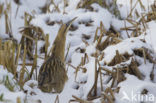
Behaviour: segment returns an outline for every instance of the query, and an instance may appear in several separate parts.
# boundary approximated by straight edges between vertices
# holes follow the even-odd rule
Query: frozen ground
[[[116,17],[106,9],[95,3],[91,5],[93,11],[81,8],[76,8],[80,0],[67,0],[69,4],[65,9],[65,14],[64,11],[64,5],[63,0],[54,0],[54,2],[59,8],[60,12],[56,12],[54,5],[50,5],[48,13],[41,13],[40,8],[46,4],[46,0],[21,0],[21,4],[18,9],[18,5],[12,0],[7,0],[8,3],[11,2],[11,19],[13,36],[19,43],[22,35],[19,33],[20,27],[24,27],[24,13],[26,12],[34,16],[31,22],[31,25],[36,26],[42,28],[44,34],[49,34],[49,39],[50,45],[47,51],[49,51],[57,34],[61,21],[64,23],[76,17],[78,18],[73,22],[73,26],[77,29],[73,30],[70,30],[67,35],[66,48],[66,52],[68,51],[68,47],[70,43],[70,47],[66,62],[71,62],[70,64],[75,67],[79,66],[81,62],[82,57],[84,57],[85,53],[88,55],[88,61],[81,67],[86,69],[86,73],[82,69],[78,70],[76,77],[76,69],[68,65],[65,66],[68,68],[68,77],[69,79],[66,84],[63,91],[59,94],[47,93],[42,92],[37,86],[37,81],[33,78],[24,84],[24,90],[20,90],[18,85],[14,79],[13,80],[13,75],[1,66],[0,67],[0,97],[3,97],[3,102],[0,98],[0,103],[17,103],[17,98],[20,98],[22,103],[53,103],[58,95],[59,99],[59,103],[67,103],[71,100],[73,95],[82,99],[86,101],[89,92],[94,84],[95,70],[95,57],[93,56],[97,51],[96,49],[97,41],[94,42],[94,38],[97,27],[99,27],[101,22],[102,22],[106,31],[109,31],[112,26],[117,32],[119,32],[122,38],[120,38],[121,42],[120,43],[111,45],[107,47],[98,54],[104,53],[104,58],[100,61],[100,65],[110,70],[119,65],[112,66],[108,66],[108,65],[116,55],[116,50],[118,50],[119,54],[123,54],[128,53],[129,55],[133,55],[135,49],[142,48],[146,48],[152,51],[151,54],[155,59],[156,47],[156,19],[146,23],[147,28],[144,31],[144,24],[139,25],[142,31],[140,36],[128,38],[127,35],[131,36],[132,31],[121,30],[121,28],[133,26],[131,23],[125,20],[129,16],[130,12],[131,12],[133,21],[139,22],[141,17],[137,17],[135,11],[137,10],[139,15],[147,13],[151,10],[150,5],[154,4],[154,0],[141,0],[144,6],[144,10],[140,5],[139,0],[117,0],[117,4],[120,14],[120,19]],[[143,97],[144,101],[148,103],[156,103],[156,79],[155,75],[152,81],[150,77],[151,72],[156,75],[156,65],[152,72],[153,64],[148,60],[146,60],[146,65],[144,62],[144,58],[137,56],[133,56],[140,64],[138,68],[144,76],[143,80],[138,79],[136,76],[126,73],[125,74],[126,80],[118,84],[117,87],[121,87],[120,88],[119,92],[114,94],[115,96],[115,103],[140,103],[141,99],[141,93],[145,88],[149,92],[146,94],[147,98]],[[0,38],[7,38],[8,36],[5,32],[5,17],[3,14],[0,18]],[[5,80],[8,79],[11,83],[16,85],[13,91],[8,90],[5,86]],[[112,81],[108,83],[104,82],[110,77],[102,76],[103,82],[102,81],[104,90],[111,85]],[[97,96],[101,96],[101,87],[100,80],[98,77],[97,90]],[[40,54],[39,49],[43,46],[44,42],[42,41],[38,41],[38,51],[39,55],[44,56],[44,54]],[[39,71],[41,64],[42,66],[43,60],[38,58],[37,64],[38,66],[37,71]],[[93,99],[93,103],[101,103],[101,98]],[[47,21],[56,22],[52,25],[47,25]],[[6,3],[6,0],[0,0],[0,4]],[[130,65],[132,58],[130,57],[129,61],[125,62]],[[107,36],[102,38],[102,41],[106,40]],[[131,9],[135,4],[135,8],[132,12]],[[100,36],[100,32],[98,30],[97,35]],[[21,66],[18,66],[19,71],[20,70]],[[81,52],[84,48],[85,52]],[[27,67],[29,72],[31,70]],[[87,35],[88,39],[85,38]],[[6,5],[3,7],[6,8]],[[141,41],[145,40],[146,42]],[[132,3],[129,2],[132,1]]]

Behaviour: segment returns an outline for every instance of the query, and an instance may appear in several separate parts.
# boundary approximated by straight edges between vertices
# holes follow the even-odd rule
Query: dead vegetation
[[[19,45],[17,49],[17,50],[16,52],[16,47],[14,43],[10,40],[8,41],[2,42],[2,40],[0,40],[0,64],[4,66],[5,69],[6,67],[8,71],[14,74],[14,76],[18,75],[16,73],[17,69],[16,71],[18,64],[19,54],[21,46]],[[17,54],[14,53],[17,52]]]
[[[121,18],[120,13],[116,4],[116,0],[111,1],[107,0],[81,0],[77,6],[77,8],[85,8],[91,11],[94,11],[91,5],[94,3],[96,3],[100,5],[102,7],[107,9],[108,10],[117,17],[120,18]],[[95,11],[96,13],[96,10]]]
[[[144,75],[140,72],[139,68],[139,63],[135,57],[138,56],[144,59],[144,64],[148,61],[153,64],[153,67],[150,76],[152,82],[155,76],[154,72],[156,61],[153,55],[153,52],[147,48],[138,48],[133,50],[134,54],[132,55],[126,53],[121,55],[117,49],[116,54],[112,60],[108,64],[104,63],[100,66],[100,62],[104,59],[105,55],[102,51],[111,45],[115,45],[122,42],[123,38],[121,36],[119,31],[117,31],[112,27],[107,31],[104,26],[102,22],[101,22],[99,27],[96,29],[93,43],[96,43],[96,47],[97,51],[92,55],[95,59],[95,79],[94,83],[87,96],[87,101],[73,95],[73,99],[70,100],[70,103],[74,102],[87,103],[92,103],[92,100],[100,98],[102,103],[114,103],[115,99],[114,94],[120,92],[120,87],[118,87],[118,84],[126,79],[125,74],[127,73],[135,76],[142,80],[144,79]],[[5,41],[0,38],[0,65],[3,65],[3,67],[13,74],[15,79],[18,83],[22,89],[25,82],[29,80],[34,76],[37,81],[37,59],[40,58],[39,54],[37,51],[37,43],[40,39],[45,42],[44,46],[39,50],[46,55],[41,59],[45,59],[49,56],[50,52],[48,54],[49,40],[49,35],[43,33],[42,28],[31,25],[30,21],[34,18],[26,12],[24,17],[25,25],[20,31],[22,36],[21,42],[18,44],[13,41],[11,22],[9,18],[9,12],[10,4],[7,4],[8,7],[5,11],[4,4],[0,4],[0,21],[1,19],[1,15],[5,15],[6,34],[8,34],[11,39]],[[130,38],[133,37],[137,37],[143,34],[147,27],[146,23],[156,19],[156,6],[154,3],[152,6],[152,11],[147,14],[141,16],[136,10],[136,16],[141,17],[138,23],[131,18],[133,9],[132,8],[131,12],[126,20],[126,21],[133,25],[133,26],[121,28],[122,31],[132,31],[132,33],[126,35]],[[86,74],[87,70],[84,65],[90,62],[89,57],[87,53],[85,48],[78,48],[74,51],[82,53],[85,55],[81,59],[80,64],[76,67],[69,63],[69,64],[75,71],[75,80],[76,80],[78,73],[81,69]],[[90,0],[92,1],[80,2],[77,8],[86,8],[92,10],[90,5],[95,2],[100,4],[103,7],[107,8],[110,7],[106,3],[101,0]],[[46,23],[47,25],[52,26],[56,24],[61,24],[61,21],[53,21],[47,20]],[[90,35],[84,34],[83,33],[82,37],[87,47],[89,44],[85,41],[91,39]],[[110,87],[104,88],[103,77],[109,76],[106,84],[111,84]],[[49,7],[49,3],[41,9],[43,13],[50,12]],[[83,24],[86,26],[92,26],[92,20],[88,21],[90,22],[80,21],[79,24]],[[51,4],[54,5],[55,9],[54,11],[60,12],[58,6],[51,0]],[[70,31],[74,31],[79,28],[73,24],[69,29]],[[98,80],[100,80],[100,88],[101,94],[99,95],[97,94],[98,86]],[[19,60],[23,61],[20,65],[21,67],[20,71],[17,71],[17,67],[19,64]],[[8,81],[6,81],[6,84],[10,90],[13,90]],[[112,10],[114,14],[119,16],[118,11]],[[59,96],[57,96],[55,102],[55,103],[59,103]],[[31,72],[28,72],[27,66],[31,66]],[[141,92],[144,94],[148,92],[146,89]],[[26,63],[27,59],[31,60],[31,63]],[[19,98],[17,98],[18,103],[21,103]],[[19,4],[20,4],[19,0],[14,0]],[[144,8],[140,0],[138,0],[140,4]],[[106,65],[113,69],[106,68],[105,65]],[[143,25],[143,29],[140,28],[140,25]],[[98,37],[98,31],[100,31],[100,35]],[[128,65],[127,61],[131,61]],[[64,5],[67,5],[66,1]],[[146,42],[143,39],[142,42]],[[68,53],[67,51],[66,58],[67,57]],[[110,6],[114,4],[109,4]],[[69,45],[68,52],[70,48]],[[86,80],[83,84],[87,82]],[[23,75],[27,75],[26,77]]]
[[[94,57],[96,58],[95,65],[95,79],[94,83],[87,96],[87,100],[83,100],[77,97],[73,96],[74,100],[70,100],[85,103],[87,103],[97,98],[101,98],[101,102],[104,103],[114,103],[115,99],[114,94],[119,92],[120,91],[120,87],[118,87],[118,84],[123,81],[126,80],[125,74],[127,73],[135,76],[139,78],[138,79],[142,80],[146,77],[140,72],[139,68],[139,63],[135,57],[138,56],[144,59],[144,63],[145,65],[147,60],[148,61],[153,64],[153,68],[150,77],[152,81],[154,77],[154,68],[156,61],[153,55],[153,51],[147,48],[138,48],[133,50],[134,54],[133,55],[127,54],[129,53],[122,54],[121,55],[117,49],[116,54],[112,60],[108,64],[102,63],[112,68],[112,70],[109,69],[104,66],[101,66],[99,62],[103,59],[105,55],[102,51],[104,50],[111,45],[115,45],[121,42],[122,42],[122,38],[119,32],[115,30],[112,28],[108,31],[107,32],[104,26],[101,21],[99,28],[98,26],[95,33],[94,42],[96,45],[97,51],[101,52],[102,53],[95,53]],[[143,34],[143,33],[147,28],[147,27],[146,23],[152,20],[155,20],[156,16],[155,15],[155,3],[152,7],[153,12],[146,14],[140,18],[139,22],[137,22],[131,19],[131,14],[130,12],[129,17],[125,20],[133,25],[132,27],[126,27],[126,25],[125,24],[125,28],[121,28],[121,30],[130,31],[132,31],[131,35],[130,33],[129,35],[127,31],[127,35],[130,39],[130,37],[137,37]],[[80,2],[78,6],[78,8],[87,8],[91,10],[90,3],[91,2],[100,2],[98,1],[93,1],[93,0],[89,2]],[[81,61],[80,66],[76,67],[75,66],[76,72],[75,76],[77,76],[78,71],[84,67],[82,66],[88,63],[83,61],[86,57],[84,56]],[[106,84],[111,84],[110,87],[104,88],[102,80],[103,75],[104,76],[108,76],[109,78]],[[101,91],[101,96],[97,95],[97,84],[98,78],[100,78],[100,82],[101,86],[100,85]],[[144,28],[142,30],[139,26],[143,24]],[[149,91],[147,90],[143,90],[142,93],[146,93]],[[140,4],[144,8],[141,1],[139,0],[138,0]],[[97,35],[98,31],[100,31],[100,36]],[[128,60],[129,61],[131,62],[127,64]],[[146,41],[142,40],[140,41],[144,42]],[[84,52],[81,53],[85,53],[85,50]],[[102,39],[105,38],[104,40]],[[98,64],[98,69],[97,67]]]

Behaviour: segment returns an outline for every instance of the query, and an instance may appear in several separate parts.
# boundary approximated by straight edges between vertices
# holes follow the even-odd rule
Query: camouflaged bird
[[[59,30],[56,38],[53,44],[53,47],[51,56],[46,60],[45,61],[42,65],[39,72],[38,79],[38,87],[44,92],[52,92],[59,93],[63,90],[65,83],[68,79],[68,77],[66,73],[64,61],[65,44],[66,40],[66,36],[67,32],[69,29],[72,23],[76,18],[73,19],[67,23],[62,25]]]

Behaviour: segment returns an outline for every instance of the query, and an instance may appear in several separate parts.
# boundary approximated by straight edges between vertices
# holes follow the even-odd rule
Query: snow
[[[95,65],[95,59],[94,59],[90,61],[91,62],[84,67],[88,68],[87,71],[88,72],[84,75],[87,77],[87,81],[86,79],[87,83],[83,86],[83,90],[84,96],[83,94],[84,99],[87,99],[87,96],[90,90],[90,87],[91,89],[94,83],[95,75],[95,67],[94,69]],[[82,77],[83,79],[83,76]]]
[[[89,55],[91,55],[96,52],[96,48],[95,50],[96,45],[94,44],[89,46],[86,48],[86,53]]]
[[[23,101],[25,97],[25,94],[21,91],[18,90],[19,87],[17,86],[14,79],[13,80],[13,75],[6,70],[7,69],[1,69],[4,67],[0,66],[1,70],[0,68],[0,95],[3,95],[3,100],[13,102],[11,103],[16,103],[16,99],[19,98]],[[9,91],[8,88],[5,87],[5,85],[3,85],[3,83],[6,79],[8,76],[8,79],[12,86],[13,84],[14,87],[14,91]]]
[[[119,54],[123,54],[128,53],[130,55],[134,54],[133,53],[133,50],[139,48],[144,48],[148,47],[146,48],[150,47],[145,43],[140,40],[142,38],[138,37],[137,38],[133,37],[135,38],[126,39],[122,41],[122,42],[115,45],[110,46],[108,47],[103,51],[105,55],[103,60],[106,64],[110,63],[113,58],[115,57],[117,49],[119,52]]]
[[[145,39],[151,46],[152,44],[152,46],[156,52],[156,39],[155,41],[156,35],[155,36],[156,31],[155,26],[156,28],[156,22],[154,21],[152,21],[148,23],[148,30],[146,32],[148,35],[147,34]]]
[[[141,102],[142,99],[138,100],[140,99],[136,99],[137,98],[138,98],[142,98],[139,96],[141,95],[140,91],[144,90],[142,89],[147,89],[149,93],[146,95],[151,94],[154,96],[154,101],[151,102],[155,102],[156,101],[156,97],[155,96],[156,92],[154,91],[153,91],[156,87],[155,83],[152,83],[147,81],[147,82],[140,80],[136,77],[132,75],[126,74],[126,79],[127,77],[126,81],[123,82],[119,84],[120,88],[121,86],[119,94],[116,94],[117,98],[116,98],[118,102],[123,103],[127,102],[130,103],[136,103]],[[128,98],[127,97],[126,99],[121,97],[125,97],[125,94]],[[150,89],[152,88],[153,90]],[[133,98],[134,98],[133,100],[132,98]],[[136,98],[135,97],[134,99],[135,96]]]
[[[12,103],[17,103],[18,96],[21,99],[22,103],[26,100],[27,103],[53,103],[58,95],[60,103],[67,103],[71,100],[73,95],[86,100],[88,94],[92,87],[94,83],[95,75],[95,57],[92,56],[98,50],[96,49],[97,41],[93,42],[95,34],[96,29],[100,26],[100,22],[102,22],[107,32],[111,26],[118,32],[121,34],[122,39],[120,43],[108,46],[102,51],[97,53],[101,54],[104,53],[104,57],[100,63],[101,64],[105,64],[103,67],[108,69],[112,72],[113,66],[107,66],[115,56],[118,49],[120,55],[121,54],[127,53],[130,55],[134,54],[133,50],[140,48],[147,48],[154,51],[156,54],[156,29],[155,31],[156,23],[154,20],[147,23],[148,27],[145,32],[143,32],[141,36],[128,38],[127,33],[131,34],[132,31],[128,31],[121,30],[121,28],[134,26],[126,20],[126,19],[131,11],[131,8],[135,6],[137,2],[136,6],[132,12],[132,19],[137,22],[139,21],[140,17],[138,19],[135,13],[136,9],[140,15],[148,12],[151,10],[149,6],[153,4],[154,0],[141,0],[141,1],[145,7],[145,11],[141,6],[138,0],[132,0],[132,6],[129,0],[117,0],[117,4],[121,17],[120,19],[116,17],[112,14],[106,9],[95,3],[92,4],[93,11],[82,8],[77,9],[77,5],[82,0],[68,0],[68,5],[65,9],[65,13],[63,13],[64,4],[64,0],[53,0],[58,7],[60,11],[56,13],[54,5],[50,5],[50,11],[46,13],[41,13],[40,8],[46,5],[46,0],[22,0],[17,13],[17,18],[16,16],[16,12],[18,5],[12,0],[8,0],[8,2],[11,2],[11,15],[8,16],[12,19],[11,20],[13,36],[19,43],[21,39],[20,28],[24,26],[24,13],[26,12],[33,16],[33,20],[29,23],[34,26],[40,27],[43,31],[45,35],[49,34],[49,41],[50,45],[48,48],[48,53],[51,48],[62,22],[65,23],[76,17],[78,18],[73,22],[73,26],[77,29],[67,33],[66,42],[66,47],[65,52],[67,53],[67,48],[70,43],[69,52],[67,56],[66,63],[66,67],[68,70],[67,74],[69,79],[65,85],[64,90],[60,94],[48,93],[44,93],[38,88],[38,84],[36,79],[34,75],[36,75],[35,72],[31,80],[26,82],[23,87],[24,91],[20,90],[19,86],[14,79],[13,75],[0,65],[0,95],[3,94],[4,96],[4,100],[8,100]],[[144,63],[144,59],[136,55],[135,58],[139,63],[139,69],[141,73],[145,76],[144,80],[139,80],[135,75],[125,74],[126,80],[117,84],[120,88],[119,93],[115,93],[115,103],[138,103],[137,101],[127,100],[122,100],[125,92],[129,98],[133,97],[130,93],[138,94],[144,89],[149,90],[148,94],[151,94],[155,96],[155,103],[156,101],[156,75],[153,81],[150,80],[150,76],[153,66],[154,65],[147,60],[145,65]],[[0,38],[4,39],[9,37],[5,30],[5,17],[3,14],[0,18]],[[10,91],[5,85],[2,81],[6,79],[7,76],[12,85],[15,85],[14,91]],[[105,75],[102,77],[103,81],[103,85],[104,89],[111,86],[112,80],[108,84],[107,82],[110,76]],[[45,56],[39,52],[40,48],[44,46],[44,41],[39,40],[37,46],[38,44],[38,54],[41,58]],[[84,65],[80,65],[82,59],[85,55],[85,52],[88,56],[88,62]],[[39,58],[37,60],[37,72],[38,72],[44,60]],[[101,96],[101,90],[100,80],[98,77],[97,90],[97,94]],[[56,23],[53,25],[47,25],[47,21]],[[91,37],[87,39],[82,38],[84,34]],[[129,60],[122,64],[130,64],[131,60],[130,58]],[[93,101],[100,103],[100,98],[98,98]],[[27,66],[28,73],[31,71],[31,67]],[[7,0],[0,0],[0,4],[5,2]],[[102,41],[106,40],[106,36],[102,37]],[[21,66],[19,65],[17,70],[20,72]],[[89,23],[92,24],[86,27],[85,23]],[[76,76],[76,70],[75,68],[79,69]],[[68,63],[69,63],[76,68],[71,67]],[[82,71],[85,67],[86,72]],[[108,0],[107,2],[109,3],[112,1]],[[156,70],[154,70],[154,74],[156,74]],[[80,49],[84,50],[82,53]],[[98,32],[98,36],[101,34]],[[19,62],[22,63],[21,59]],[[118,66],[118,64],[113,67]],[[146,42],[141,41],[145,40]]]
[[[145,13],[149,11],[149,6],[153,4],[154,2],[154,0],[141,0],[141,4],[142,3],[144,7],[143,8],[139,2],[139,0],[132,0],[132,2],[131,4],[131,0],[117,0],[117,4],[119,8],[120,14],[121,12],[121,17],[123,18],[127,18],[125,17],[129,16],[130,12],[131,12],[131,8],[134,8],[132,12],[132,18],[133,16],[135,20],[136,16],[135,13],[136,9],[139,14]]]

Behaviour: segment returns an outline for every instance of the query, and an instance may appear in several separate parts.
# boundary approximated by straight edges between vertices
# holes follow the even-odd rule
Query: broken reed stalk
[[[103,88],[103,84],[102,80],[103,82],[102,77],[102,72],[100,66],[101,68],[101,65],[98,59],[97,58],[97,62],[99,67],[98,66],[98,71],[100,74],[100,81],[101,91],[105,90]]]
[[[115,98],[114,93],[110,87],[108,87],[107,89],[106,87],[105,93],[110,95],[111,96],[113,101],[115,100]]]
[[[18,47],[16,56],[15,60],[15,64],[17,68],[18,63],[19,55],[20,57],[21,48],[21,44],[19,44]]]
[[[15,78],[17,73],[16,71],[18,63],[19,53],[18,52],[20,48],[19,45],[17,49],[18,49],[17,53],[16,54],[15,52],[16,47],[14,43],[12,43],[14,42],[10,40],[6,41],[2,44],[2,40],[0,40],[0,64],[3,65],[4,69],[5,68],[14,75]],[[15,53],[16,55],[15,57]]]
[[[84,62],[85,64],[89,62],[89,58],[87,54],[88,53],[85,53]]]
[[[107,87],[103,93],[102,103],[108,102],[106,103],[114,103],[115,99],[114,93],[110,87],[108,87],[108,89]]]
[[[84,55],[83,63],[85,66],[86,62],[86,54],[87,56],[86,52]]]
[[[12,56],[11,65],[13,74],[16,74],[16,70],[15,66],[14,62],[15,64],[15,47],[12,47]]]
[[[103,51],[99,58],[99,61],[102,61],[104,57],[104,53]]]
[[[53,0],[51,0],[51,2],[54,6],[58,13],[59,12],[60,14],[60,10],[59,7],[55,4]]]
[[[7,34],[9,35],[9,37],[12,37],[12,25],[11,25],[11,2],[8,3],[6,3],[6,6],[7,6],[6,10],[4,10],[4,15],[5,15],[5,28],[7,29],[5,30],[6,33]],[[10,15],[10,18],[9,18],[9,15]],[[9,14],[10,13],[10,14]]]
[[[151,62],[155,64],[156,64],[156,60],[154,60],[152,56],[146,51],[148,50],[145,50],[146,54],[146,56],[149,60]]]
[[[111,77],[108,82],[110,82],[110,80],[112,80],[111,87],[111,88],[114,87],[115,82],[116,84],[120,83],[120,82],[125,80],[126,79],[124,75],[123,70],[120,68],[113,68],[112,71],[108,70],[104,68],[106,72],[108,72],[111,76]],[[125,69],[124,68],[124,70],[125,70]]]
[[[97,64],[98,62],[96,57],[95,62],[95,78],[94,76],[95,80],[94,78],[94,83],[92,87],[87,96],[88,101],[89,100],[92,100],[98,97],[96,96],[97,94],[97,84],[98,78],[99,70],[97,70]],[[92,93],[94,89],[94,96],[92,96]]]
[[[86,61],[89,62],[89,59],[87,54],[85,52],[84,57],[81,58],[81,62],[80,62],[79,66],[75,67],[70,64],[69,64],[72,68],[76,69],[75,74],[75,82],[76,80],[77,74],[81,67],[81,70],[82,68],[85,73],[87,71],[85,69],[80,66],[82,66],[86,64]]]
[[[136,29],[136,27],[134,26],[125,27],[127,26],[123,27],[125,28],[120,28],[120,30],[125,30],[129,31],[127,30],[131,31],[135,31]],[[141,30],[139,27],[138,30]]]
[[[54,103],[59,103],[59,95],[57,95]]]
[[[146,31],[147,27],[148,27],[146,23],[145,16],[142,14],[141,16],[143,17],[140,19],[142,24],[144,28],[143,31]]]
[[[65,9],[68,4],[67,0],[63,0],[64,2],[63,13],[63,14],[67,13],[65,11]]]
[[[14,77],[16,77],[17,73],[18,62],[21,50],[21,44],[19,44],[17,50],[15,61],[14,65],[15,63],[14,70]]]
[[[19,9],[20,5],[18,3],[15,15],[15,19],[16,19]]]
[[[6,9],[4,12],[5,16],[5,29],[6,27],[5,32],[6,34],[10,34],[10,30],[9,23],[8,19],[9,21],[8,16]]]
[[[119,77],[119,69],[117,67],[116,72],[116,79],[118,83]]]
[[[12,21],[11,16],[12,15],[11,12],[12,14],[11,10],[11,6],[12,6],[10,1],[7,5],[7,11],[9,15],[8,16],[8,21],[10,33],[9,36],[12,37],[13,37],[12,34],[13,34],[12,31],[12,24],[11,19]]]
[[[84,57],[81,57],[81,61],[80,66],[83,66],[84,64]]]
[[[155,65],[153,62],[152,72],[151,70],[150,77],[153,82],[155,76],[154,71],[155,67],[154,69]]]
[[[127,18],[126,20],[135,27],[136,27],[138,23],[135,21],[131,19]]]
[[[123,60],[123,56],[119,54],[119,52],[120,51],[116,50],[116,54],[112,61],[108,63],[109,66],[113,66],[122,62]]]
[[[31,37],[31,36],[24,34],[21,35],[33,41],[35,39]]]
[[[0,19],[2,15],[4,10],[4,3],[1,4],[0,2]]]
[[[91,103],[93,102],[89,102],[77,97],[73,95],[72,96],[77,102],[82,103]]]
[[[36,73],[36,80],[38,80],[38,76],[37,67],[37,57],[38,59],[37,50],[37,42],[36,40],[36,45],[35,54],[35,58],[34,65],[33,65],[35,69]]]
[[[87,53],[85,53],[84,56],[84,66],[88,60],[89,61]]]
[[[142,48],[144,58],[144,62],[146,65],[146,53],[144,48]]]
[[[94,42],[93,40],[94,44],[96,40],[97,40],[98,36],[97,37],[98,31],[100,28],[98,27],[97,26],[94,38]]]
[[[76,82],[77,75],[80,68],[78,67],[80,66],[76,67],[75,74],[75,80]]]
[[[100,78],[101,91],[105,90],[103,88],[103,83],[102,80],[103,82],[102,77],[102,72],[100,66],[99,66]]]
[[[4,44],[4,51],[3,51],[5,56],[3,61],[4,63],[4,67],[6,67],[8,71],[14,74],[15,73],[15,69],[14,71],[15,67],[15,66],[14,62],[15,63],[14,59],[15,55],[14,57],[15,53],[15,46],[14,46],[12,41],[6,41]]]
[[[102,20],[100,23],[100,31],[102,34],[106,34],[107,32],[104,26]]]
[[[142,53],[142,54],[144,58],[144,62],[145,62],[147,58],[149,61],[149,62],[154,63],[156,64],[156,61],[155,61],[153,56],[151,55],[150,54],[150,50],[149,53],[147,48],[140,48],[135,50],[139,52],[141,53]],[[139,55],[139,54],[135,54],[138,55]]]
[[[127,30],[126,28],[126,32],[128,38],[130,38],[129,34]],[[125,29],[126,27],[126,21],[124,19],[124,23]]]
[[[33,65],[31,69],[31,70],[29,77],[29,81],[32,77],[33,73],[37,66],[37,56],[38,58],[37,53],[37,44],[38,40],[36,38],[35,43],[35,47],[36,45],[35,51],[34,60],[33,61]],[[37,81],[37,76],[36,79]]]
[[[117,64],[122,62],[122,59],[121,55],[120,55],[118,50],[116,50],[116,58]]]
[[[145,7],[142,2],[141,0],[138,0],[141,7],[145,12]]]
[[[95,97],[97,94],[97,88],[98,76],[97,66],[98,62],[96,57],[95,62],[95,80],[94,93]]]
[[[22,27],[20,31],[22,35],[22,38],[20,42],[22,46],[21,46],[23,51],[24,47],[23,49],[24,45],[26,45],[27,52],[26,56],[27,56],[29,60],[33,60],[34,59],[33,56],[34,58],[33,53],[34,49],[35,49],[33,45],[34,45],[35,38],[40,39],[46,40],[45,39],[45,38],[43,30],[39,27],[32,26],[30,23],[33,17],[34,16],[32,16],[29,14],[25,12],[24,17],[24,25],[23,29]]]
[[[137,66],[137,65],[134,59],[132,57],[131,65],[129,67],[131,71],[132,69],[132,71],[138,78],[142,80],[143,78],[143,77]]]
[[[24,84],[24,80],[25,68],[26,54],[27,50],[26,49],[26,45],[24,45],[24,50],[23,63],[22,67],[20,71],[20,74],[19,83],[22,90]]]
[[[111,87],[112,89],[115,83],[116,77],[116,73],[113,72],[112,77],[112,82]]]
[[[136,27],[136,35],[138,38],[139,34],[138,36],[139,30],[138,24]],[[134,33],[133,31],[132,33]]]
[[[21,98],[19,97],[16,98],[17,103],[22,103],[21,100]]]
[[[45,37],[45,60],[46,60],[48,56],[47,51],[48,53],[48,48],[50,44],[49,41],[49,35],[48,33]]]
[[[112,71],[103,67],[100,67],[100,69],[108,73],[109,75],[112,74]]]
[[[128,16],[127,17],[127,18],[132,17],[132,13],[138,3],[138,0],[137,0],[134,6],[132,8],[132,2],[130,2],[131,4],[131,10]]]
[[[107,102],[106,103],[115,103],[113,101],[108,94],[104,93],[103,92],[104,97],[104,101],[103,99],[102,103],[105,103],[105,101],[107,98]]]
[[[97,46],[96,46],[97,48],[99,44],[100,45],[103,35],[101,32],[99,39],[98,37]]]
[[[137,10],[135,10],[135,14],[137,17],[138,19],[140,16]]]
[[[105,41],[104,41],[101,43],[97,45],[97,48],[101,51],[105,49],[109,44],[109,42],[110,36],[108,36]]]
[[[100,28],[99,26],[100,32],[100,37],[98,39],[97,45],[100,45],[102,38],[104,35],[105,33],[106,35],[106,31],[102,22],[101,20],[100,24]]]
[[[131,30],[132,32],[130,36],[135,37],[137,37],[140,29],[138,26],[139,26],[139,23],[131,19],[128,18],[126,19],[127,21],[128,22],[133,25],[133,26],[122,28],[120,29],[123,30]],[[135,35],[134,36],[134,34],[135,34]]]
[[[113,101],[115,101],[115,98],[114,93],[110,87],[109,90],[110,88],[110,93],[112,97]]]
[[[126,76],[125,78],[124,73],[122,69],[120,68],[116,68],[117,79],[116,77],[117,84],[118,84],[126,79]]]
[[[84,53],[84,57],[81,58],[81,62],[79,66],[82,66],[86,64],[86,62],[89,62],[89,59],[87,53]]]
[[[82,39],[82,42],[85,43],[86,46],[89,46],[89,44],[86,40]]]
[[[32,16],[26,12],[24,14],[24,26],[27,27],[30,25],[30,21],[32,20]]]
[[[68,63],[67,63],[69,66],[76,70],[76,66],[75,68],[72,64]]]

